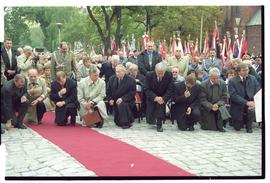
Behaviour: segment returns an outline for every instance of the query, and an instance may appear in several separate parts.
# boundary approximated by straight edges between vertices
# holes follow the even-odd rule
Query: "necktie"
[[[12,67],[12,56],[11,49],[8,49],[7,52],[9,59],[10,63],[10,67]]]
[[[149,64],[151,68],[152,66],[152,52],[150,52],[149,55]]]

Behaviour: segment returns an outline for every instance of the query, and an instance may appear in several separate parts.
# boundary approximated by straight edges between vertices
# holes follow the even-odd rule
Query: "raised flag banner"
[[[233,46],[233,56],[234,58],[238,58],[239,52],[239,44],[238,35],[235,35],[235,40]]]
[[[208,32],[206,32],[206,34],[204,42],[204,47],[203,52],[207,58],[208,56],[209,58],[209,41]]]
[[[241,58],[242,60],[243,55],[247,53],[248,49],[247,41],[245,35],[245,31],[243,31],[242,38],[241,39],[239,53],[238,58]]]
[[[147,34],[145,33],[142,37],[142,46],[145,51],[147,48],[147,43],[150,39],[150,38],[149,34]]]
[[[197,37],[194,50],[193,55],[194,56],[199,56],[198,43],[198,39]]]

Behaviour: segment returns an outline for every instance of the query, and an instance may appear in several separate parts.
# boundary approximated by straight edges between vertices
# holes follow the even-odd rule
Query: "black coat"
[[[142,52],[138,57],[138,64],[139,70],[141,74],[145,75],[148,73],[146,72],[153,71],[155,69],[155,65],[160,62],[162,61],[162,57],[161,56],[158,52],[154,51],[153,50],[152,57],[152,67],[150,66],[149,61],[149,57],[147,52],[146,50]]]
[[[102,65],[100,71],[100,77],[104,77],[102,76],[105,75],[105,81],[107,85],[108,82],[110,77],[114,75],[115,75],[115,68],[112,68],[112,64],[108,62],[107,62],[103,64]]]
[[[11,48],[12,50],[11,49],[12,55],[12,65],[10,65],[10,61],[6,50],[7,49],[3,48],[1,50],[1,55],[0,57],[2,58],[5,65],[5,70],[4,74],[7,78],[7,80],[9,80],[13,79],[17,72],[18,74],[19,71],[17,65],[17,58],[18,54],[16,50]],[[16,72],[14,75],[10,76],[9,75],[7,72],[7,70],[15,70]]]
[[[259,83],[258,82],[254,76],[250,75],[249,74],[246,80],[246,91],[248,98],[248,100],[245,99],[245,89],[240,77],[238,76],[236,76],[230,79],[228,87],[229,91],[231,105],[230,109],[230,113],[232,117],[233,120],[237,120],[241,121],[242,120],[244,111],[246,106],[246,102],[249,101],[253,101],[254,99],[255,94],[259,91],[260,87]]]
[[[120,84],[120,86],[118,86],[118,79],[115,75],[110,78],[108,83],[106,93],[108,102],[110,100],[114,100],[116,103],[116,101],[118,98],[122,98],[124,103],[125,102],[130,103],[134,103],[135,100],[134,95],[136,91],[136,83],[134,79],[127,75],[124,76]]]
[[[50,97],[52,101],[56,104],[56,103],[61,101],[65,101],[65,105],[64,106],[60,108],[56,106],[55,112],[60,114],[58,119],[57,122],[63,121],[66,117],[66,112],[67,108],[75,108],[79,108],[79,104],[77,96],[77,82],[71,79],[67,78],[64,87],[67,90],[65,94],[61,97],[58,95],[58,93],[62,88],[62,87],[56,80],[51,83],[51,90]],[[76,109],[75,109],[74,113],[76,114],[77,113]]]
[[[16,103],[20,103],[20,99],[22,96],[26,96],[27,98],[27,81],[25,81],[25,83],[24,87],[20,89],[15,86],[14,78],[5,83],[1,89],[1,113],[3,116],[4,120],[6,120],[10,119],[14,116],[16,107]]]
[[[144,90],[146,97],[147,104],[145,105],[147,106],[146,113],[146,120],[149,121],[153,122],[154,118],[165,118],[165,105],[160,105],[154,101],[155,97],[157,96],[161,96],[165,102],[166,104],[169,99],[170,99],[172,95],[173,83],[173,78],[171,73],[167,71],[166,71],[164,76],[160,82],[157,81],[157,77],[156,73],[154,71],[147,73],[145,81]]]
[[[191,107],[191,109],[198,108],[199,110],[200,104],[200,99],[201,87],[199,84],[195,84],[190,90],[190,94],[191,94],[187,99],[184,95],[185,90],[186,92],[186,86],[184,81],[181,82],[176,84],[175,83],[174,88],[172,100],[175,104],[172,105],[171,111],[172,119],[179,119],[186,111],[188,107]]]

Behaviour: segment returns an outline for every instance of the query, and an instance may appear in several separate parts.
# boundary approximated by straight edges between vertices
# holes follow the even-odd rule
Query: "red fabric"
[[[58,146],[66,152],[68,153],[90,170],[94,171],[99,176],[195,176],[175,166],[148,153],[128,144],[107,136],[99,133],[94,130],[84,127],[78,126],[74,127],[70,126],[59,127],[54,124],[54,113],[48,111],[44,116],[42,125],[34,126],[36,125],[29,125],[29,127],[36,131],[42,136]]]

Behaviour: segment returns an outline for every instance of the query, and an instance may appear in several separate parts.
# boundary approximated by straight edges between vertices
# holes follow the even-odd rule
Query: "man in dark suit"
[[[136,84],[135,80],[126,74],[126,70],[124,66],[123,65],[119,65],[117,66],[116,67],[116,75],[112,76],[109,80],[107,88],[107,93],[106,91],[108,101],[110,106],[113,106],[114,114],[114,121],[116,125],[122,127],[123,129],[130,128],[131,124],[134,120],[132,109],[134,107],[135,103],[135,99],[134,95],[136,91]]]
[[[147,44],[147,50],[143,51],[138,57],[138,62],[139,70],[141,74],[146,75],[147,73],[147,72],[155,70],[154,69],[156,64],[162,61],[162,58],[160,54],[156,51],[154,51],[154,43],[153,41],[149,41]]]
[[[119,60],[119,56],[117,55],[113,55],[112,58],[111,62],[107,62],[102,64],[100,71],[100,77],[103,78],[101,77],[105,76],[105,81],[107,85],[108,82],[110,77],[114,75],[115,75],[115,68],[118,64]]]
[[[70,122],[72,126],[75,126],[76,121],[77,109],[79,107],[79,103],[77,97],[77,83],[73,79],[67,78],[67,77],[64,71],[58,71],[56,74],[56,80],[52,82],[51,87],[50,99],[54,102],[56,106],[55,111],[55,123],[59,126],[65,126],[67,123],[68,118],[70,115]]]
[[[171,110],[172,118],[177,120],[178,128],[183,131],[187,130],[188,129],[190,131],[194,131],[194,123],[198,121],[200,121],[200,95],[201,89],[200,85],[196,83],[196,77],[192,75],[188,75],[185,77],[185,81],[180,82],[175,84],[173,94],[174,92],[172,99],[174,103],[172,106]]]
[[[29,105],[29,103],[27,99],[27,82],[24,76],[20,74],[17,74],[13,79],[5,83],[1,89],[1,121],[6,124],[6,128],[10,128],[13,127],[21,129],[26,129],[26,128],[23,124],[23,120],[27,111],[27,109]],[[18,112],[18,115],[16,115],[16,112]]]
[[[255,121],[255,105],[254,98],[255,94],[259,91],[260,87],[260,86],[255,77],[251,75],[247,74],[249,73],[249,69],[248,65],[244,63],[240,63],[237,68],[237,76],[231,78],[228,85],[231,104],[230,111],[232,117],[234,129],[238,131],[238,130],[242,129],[244,124],[246,124],[246,129],[248,133],[252,133],[252,122]]]
[[[221,73],[222,71],[222,66],[223,68],[221,60],[216,57],[216,50],[213,48],[211,48],[210,51],[210,56],[207,60],[206,58],[202,64],[202,68],[207,74],[211,68],[214,67],[218,68]]]
[[[7,80],[9,80],[13,79],[16,74],[20,72],[18,72],[17,63],[17,52],[16,50],[12,48],[12,40],[10,39],[5,39],[4,42],[4,46],[1,50],[1,60],[3,60],[5,66],[5,70],[4,75],[6,76]]]
[[[146,119],[147,123],[152,124],[157,124],[157,129],[158,133],[163,131],[162,125],[162,121],[166,120],[165,119],[165,106],[167,102],[171,97],[173,84],[173,80],[172,75],[170,72],[166,71],[167,67],[165,63],[159,63],[155,65],[155,70],[156,71],[147,73],[145,81],[144,89],[146,96]]]

